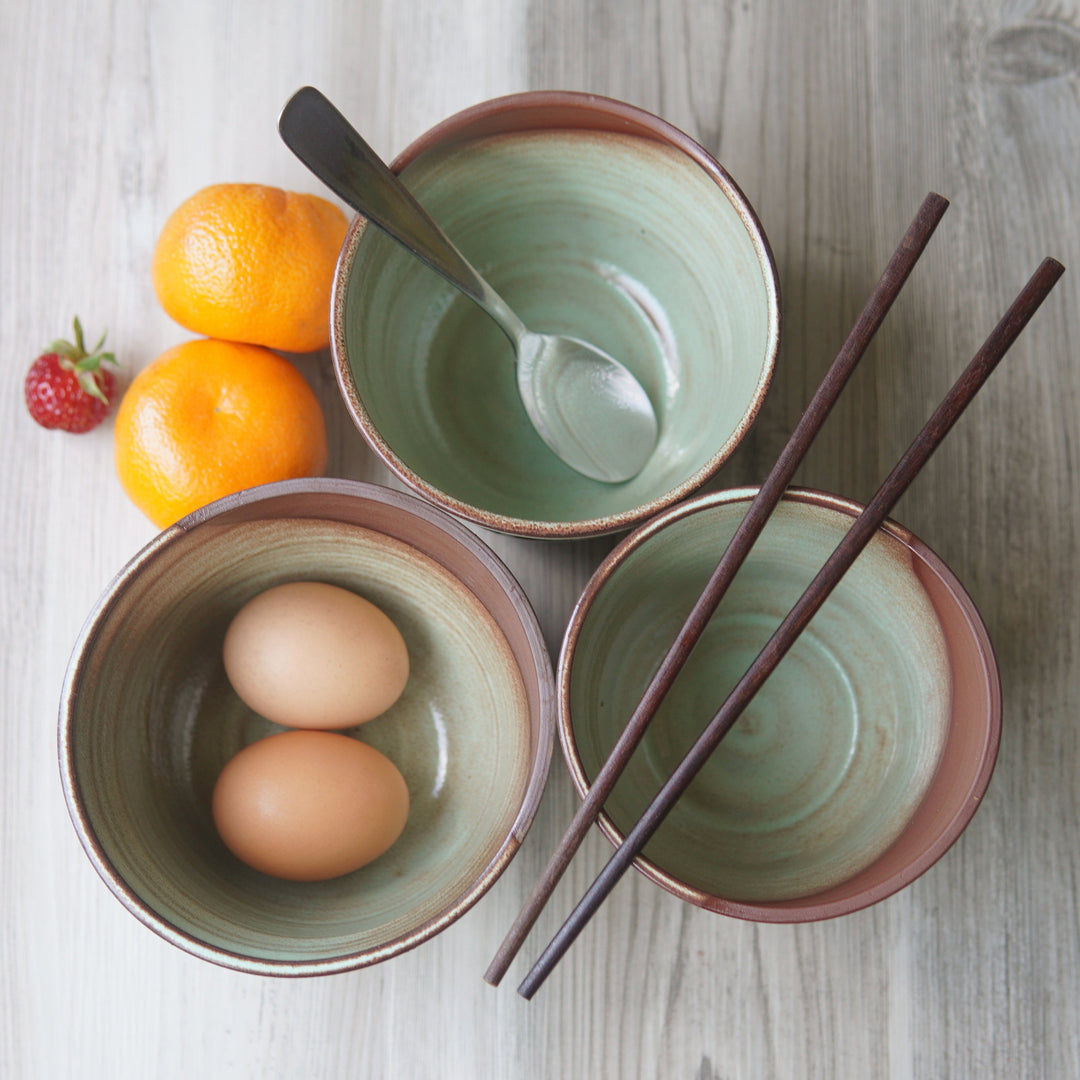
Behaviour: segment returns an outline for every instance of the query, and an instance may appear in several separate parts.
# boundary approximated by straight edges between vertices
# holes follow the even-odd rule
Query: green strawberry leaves
[[[99,381],[98,374],[102,368],[102,364],[111,364],[116,366],[117,362],[113,353],[101,351],[107,335],[107,330],[89,353],[85,347],[84,333],[79,318],[75,317],[73,321],[74,343],[59,338],[50,344],[49,351],[56,354],[60,359],[62,367],[74,373],[82,389],[89,395],[107,404],[108,400]]]

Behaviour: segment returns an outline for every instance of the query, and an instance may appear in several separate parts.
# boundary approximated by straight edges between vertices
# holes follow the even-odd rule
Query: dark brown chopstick
[[[483,977],[494,986],[500,982],[614,786],[675,679],[786,488],[845,385],[885,317],[950,203],[938,193],[928,194],[768,476],[750,506],[705,587],[645,691],[639,703],[496,954]]]
[[[1039,267],[942,402],[768,642],[593,883],[519,987],[521,995],[530,999],[670,811],[690,782],[824,602],[1008,350],[1062,274],[1065,267],[1049,257]]]

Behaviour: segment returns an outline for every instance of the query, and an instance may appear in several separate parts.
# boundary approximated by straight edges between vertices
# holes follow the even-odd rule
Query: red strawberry
[[[75,343],[56,340],[32,364],[24,382],[24,394],[27,407],[33,419],[43,427],[77,433],[84,433],[97,426],[104,418],[115,395],[115,376],[104,364],[116,364],[113,353],[100,351],[105,339],[104,333],[92,351],[86,352],[80,320],[74,318]]]

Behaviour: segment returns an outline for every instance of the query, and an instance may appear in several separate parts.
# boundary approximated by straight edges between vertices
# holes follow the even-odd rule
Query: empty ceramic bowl
[[[989,637],[969,597],[939,558],[903,527],[890,523],[878,532],[636,860],[636,868],[680,897],[714,911],[760,921],[805,921],[853,912],[891,894],[925,871],[959,835],[979,804],[993,770],[1000,734],[1000,686]],[[590,581],[568,627],[558,671],[561,740],[577,789],[585,793],[756,492],[743,489],[702,496],[667,511],[621,542]],[[786,495],[761,535],[605,805],[601,828],[617,844],[639,816],[847,530],[861,507],[827,494],[795,490]]]
[[[60,709],[60,764],[69,811],[85,850],[108,886],[135,916],[174,944],[215,963],[246,971],[285,975],[323,974],[376,963],[418,944],[449,925],[482,895],[512,858],[531,821],[546,779],[554,733],[554,694],[550,661],[528,601],[503,564],[464,526],[417,499],[370,484],[326,479],[289,481],[229,496],[179,521],[140,552],[108,587],[84,627],[70,662]],[[225,763],[244,746],[279,729],[243,704],[228,682],[221,653],[226,627],[249,598],[277,583],[312,579],[348,588],[380,607],[402,631],[411,665],[404,693],[383,715],[348,733],[387,755],[405,777],[411,804],[404,832],[388,851],[359,870],[321,882],[290,881],[262,874],[235,858],[218,837],[211,811],[212,789]]]
[[[339,258],[332,300],[332,344],[338,381],[353,421],[380,457],[406,484],[449,511],[490,528],[537,537],[578,537],[629,528],[694,491],[717,471],[749,428],[769,384],[777,349],[780,317],[776,271],[766,238],[752,207],[724,169],[693,140],[662,120],[630,105],[586,94],[541,91],[497,99],[466,110],[437,125],[396,159],[393,166],[426,209],[532,330],[577,335],[624,362],[648,392],[659,417],[659,445],[642,471],[626,483],[608,484],[587,478],[562,463],[535,434],[518,396],[511,345],[487,315],[375,227],[354,219]]]

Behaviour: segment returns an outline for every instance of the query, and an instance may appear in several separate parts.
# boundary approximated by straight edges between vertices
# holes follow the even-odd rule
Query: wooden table
[[[0,11],[2,384],[6,466],[1,473],[0,1075],[8,1080],[276,1078],[854,1078],[1068,1078],[1080,1076],[1080,786],[1078,782],[1080,413],[1080,15],[1073,3],[907,0],[903,2],[704,0],[330,0],[326,3],[3,0]],[[947,857],[904,892],[858,915],[812,926],[757,926],[703,913],[630,874],[532,1004],[513,993],[524,958],[497,992],[480,975],[575,805],[559,758],[528,844],[481,904],[437,939],[380,968],[298,982],[235,974],[199,961],[158,939],[115,902],[80,850],[62,800],[55,755],[55,711],[69,649],[101,588],[155,531],[127,501],[113,475],[111,424],[78,439],[37,429],[23,411],[20,380],[36,351],[81,315],[92,334],[107,326],[128,378],[166,347],[189,337],[159,310],[149,279],[150,251],[169,210],[204,184],[232,179],[319,190],[276,137],[277,110],[301,83],[318,83],[387,156],[451,111],[488,97],[529,88],[585,89],[623,98],[658,113],[696,137],[728,167],[758,210],[775,250],[784,293],[784,333],[776,378],[756,427],[718,479],[726,487],[761,479],[923,195],[934,188],[954,200],[950,213],[796,480],[865,500],[1044,253],[1074,266],[895,515],[947,559],[980,606],[998,651],[1005,692],[1004,743],[984,807]],[[520,578],[555,650],[574,599],[611,540],[555,545],[488,537]],[[330,417],[333,474],[386,481],[340,405],[325,355],[301,362]],[[541,922],[529,956],[553,930],[608,851],[593,835]]]

